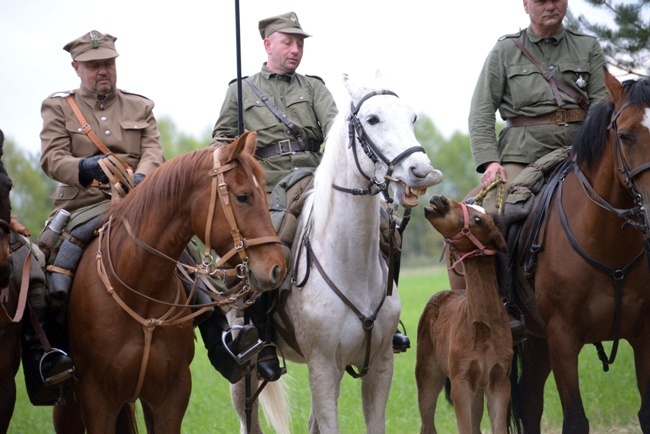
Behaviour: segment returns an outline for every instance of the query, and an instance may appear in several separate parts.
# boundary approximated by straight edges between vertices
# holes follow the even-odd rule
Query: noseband
[[[355,105],[351,102],[351,113],[348,119],[348,129],[349,143],[348,148],[352,148],[355,161],[358,171],[368,180],[368,184],[366,188],[346,188],[338,186],[335,184],[331,185],[336,190],[354,195],[374,195],[387,190],[387,181],[395,181],[400,182],[402,181],[391,177],[394,167],[407,157],[416,152],[425,152],[424,148],[420,146],[414,146],[406,150],[397,156],[391,161],[385,156],[368,135],[363,127],[358,117],[358,113],[363,103],[371,97],[379,95],[390,95],[398,97],[394,92],[386,90],[381,90],[368,93]],[[360,165],[355,142],[358,142],[360,146],[368,157],[376,166],[382,163],[387,166],[387,172],[383,179],[377,179],[375,175],[371,177],[364,172]]]
[[[490,256],[495,255],[498,251],[491,249],[489,249],[475,237],[470,230],[469,223],[469,213],[466,204],[460,203],[463,210],[464,226],[453,237],[444,237],[444,242],[450,249],[450,263],[453,259],[452,256],[456,259],[448,269],[451,270],[455,270],[456,266],[465,259],[477,256]],[[467,252],[460,252],[455,245],[463,238],[467,238],[473,243],[476,248]]]

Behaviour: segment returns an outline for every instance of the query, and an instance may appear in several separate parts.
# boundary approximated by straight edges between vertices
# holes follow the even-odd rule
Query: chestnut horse
[[[262,291],[275,289],[287,273],[281,248],[270,219],[261,168],[253,156],[256,133],[245,133],[228,147],[202,149],[171,159],[158,168],[120,202],[113,204],[107,213],[98,237],[85,250],[75,276],[68,306],[68,326],[70,351],[76,370],[74,391],[77,401],[68,393],[66,405],[55,407],[55,429],[61,433],[83,433],[84,426],[88,433],[114,433],[119,414],[128,414],[137,398],[141,402],[148,431],[158,433],[180,433],[182,420],[190,399],[191,385],[190,364],[194,355],[193,322],[185,291],[175,272],[178,258],[194,235],[198,235],[207,248],[199,272],[222,273],[218,266],[226,258],[248,285],[244,288]],[[213,263],[210,248],[214,249],[221,259],[217,264]]]
[[[435,195],[430,198],[430,206],[424,208],[425,218],[444,237],[445,243],[454,252],[455,264],[464,264],[466,290],[442,291],[434,294],[425,307],[418,324],[416,378],[421,425],[420,434],[436,434],[435,413],[438,396],[444,386],[455,410],[459,433],[479,433],[484,406],[484,395],[486,395],[492,433],[508,433],[508,409],[511,395],[509,379],[513,357],[512,338],[506,312],[499,293],[496,266],[496,253],[507,251],[506,241],[490,215],[480,207],[456,202],[447,197]]]
[[[641,406],[638,415],[642,433],[650,433],[650,265],[650,220],[647,214],[650,202],[650,79],[621,82],[606,72],[608,99],[593,106],[573,142],[571,160],[552,190],[544,220],[534,228],[536,214],[530,215],[522,229],[518,246],[518,262],[527,264],[527,277],[534,290],[533,300],[539,314],[530,303],[520,305],[526,317],[526,327],[530,337],[526,341],[521,382],[522,422],[526,433],[540,433],[545,381],[552,369],[562,405],[564,433],[588,433],[589,425],[581,399],[578,374],[578,355],[585,344],[614,341],[609,357],[600,349],[605,366],[614,361],[619,339],[627,339],[634,351],[637,384],[641,397]],[[531,239],[536,245],[531,249],[527,239]]]
[[[328,135],[322,161],[314,173],[314,191],[308,196],[298,222],[298,229],[293,245],[293,286],[275,309],[276,343],[288,360],[308,365],[311,396],[310,433],[339,433],[338,404],[341,382],[346,371],[361,382],[362,405],[368,433],[380,434],[385,432],[385,413],[393,372],[392,338],[398,323],[401,306],[397,288],[393,288],[388,266],[380,250],[381,193],[390,198],[391,206],[415,207],[427,188],[440,182],[443,175],[435,169],[414,135],[415,112],[378,80],[359,84],[344,74],[344,83],[351,100],[344,104]],[[244,380],[231,387],[234,403],[240,416],[242,432],[261,433],[257,412],[253,413],[252,423],[246,427]],[[274,388],[280,381],[269,384]]]

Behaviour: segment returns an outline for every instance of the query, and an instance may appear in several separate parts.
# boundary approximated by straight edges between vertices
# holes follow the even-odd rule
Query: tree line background
[[[412,210],[412,217],[404,236],[402,260],[405,266],[436,263],[441,253],[442,241],[438,233],[432,229],[422,216],[430,194],[443,194],[458,200],[479,183],[479,177],[475,170],[470,148],[468,133],[457,132],[447,139],[443,137],[437,129],[433,120],[425,114],[420,114],[415,126],[415,133],[435,167],[443,172],[443,182],[429,189],[426,195],[422,197],[418,206]],[[609,67],[637,77],[647,77],[650,63],[650,24],[648,20],[650,0],[585,0],[596,7],[606,10],[613,17],[614,27],[592,22],[583,15],[576,16],[569,11],[565,22],[568,27],[596,36],[604,50]],[[37,238],[53,206],[49,196],[56,189],[56,182],[48,178],[42,171],[39,163],[40,155],[27,153],[10,140],[6,140],[3,161],[14,184],[11,196],[13,213],[17,215],[20,222],[30,230],[33,239]],[[197,138],[178,131],[172,119],[162,118],[157,120],[166,159],[203,147],[210,142],[210,129]],[[497,121],[496,127],[499,132],[504,125]]]

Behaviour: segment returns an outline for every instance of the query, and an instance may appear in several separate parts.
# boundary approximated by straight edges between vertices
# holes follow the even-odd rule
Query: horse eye
[[[625,145],[630,145],[632,141],[631,137],[626,133],[624,132],[619,132],[618,136],[621,143]]]
[[[475,216],[474,219],[474,223],[477,225],[481,225],[482,223],[482,218],[478,216]]]
[[[371,125],[375,125],[379,123],[380,122],[379,118],[375,115],[372,115],[367,118],[367,122]]]
[[[237,193],[236,198],[239,203],[248,203],[250,202],[249,195],[247,194],[238,194]]]

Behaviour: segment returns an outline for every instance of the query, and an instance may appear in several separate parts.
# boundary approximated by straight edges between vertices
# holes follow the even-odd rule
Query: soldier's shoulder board
[[[306,74],[306,76],[312,78],[316,79],[320,81],[324,84],[325,84],[325,81],[320,77],[319,76]]]
[[[231,80],[228,84],[229,86],[236,82],[239,79],[235,78]],[[248,76],[245,76],[240,79],[243,80],[244,80],[248,78]]]

